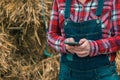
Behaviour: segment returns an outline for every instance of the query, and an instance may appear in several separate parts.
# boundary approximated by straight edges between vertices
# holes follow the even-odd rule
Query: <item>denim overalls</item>
[[[115,62],[110,63],[107,55],[101,55],[93,57],[89,57],[89,56],[82,58],[81,58],[74,54],[75,55],[68,53],[61,56],[60,67],[59,80],[119,80],[117,75],[116,70]],[[80,39],[85,38],[89,40],[97,40],[102,38],[102,35],[101,22],[100,18],[99,18],[95,20],[90,20],[82,22],[79,23],[75,22],[69,20],[70,14],[70,8],[71,0],[66,0],[65,14],[65,18],[64,29],[66,38],[68,38],[73,37],[76,42],[78,42]],[[104,0],[99,0],[98,5],[98,7],[96,13],[97,16],[100,17],[102,13],[103,6]]]

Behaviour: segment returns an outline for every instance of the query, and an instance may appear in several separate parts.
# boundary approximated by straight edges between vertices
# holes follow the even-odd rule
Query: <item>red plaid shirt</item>
[[[94,41],[89,40],[91,48],[90,55],[90,56],[94,56],[102,54],[106,54],[110,56],[109,57],[110,61],[113,61],[115,58],[115,54],[112,53],[114,53],[118,50],[120,49],[120,0],[105,0],[102,14],[101,18],[102,22],[102,33],[103,39],[98,40]],[[65,17],[64,19],[65,5],[65,0],[54,0],[52,10],[50,22],[48,34],[48,43],[56,50],[62,53],[66,53],[65,45],[64,42],[65,38],[64,29],[64,25]],[[75,22],[79,22],[88,20],[97,19],[96,13],[96,9],[98,4],[98,0],[86,0],[86,2],[87,3],[83,4],[78,0],[72,0],[70,12],[70,19]]]

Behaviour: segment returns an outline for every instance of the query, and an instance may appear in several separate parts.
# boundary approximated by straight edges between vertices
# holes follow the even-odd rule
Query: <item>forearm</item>
[[[95,41],[90,41],[91,51],[90,52],[90,56],[94,56],[102,54],[107,54],[115,52],[120,49],[120,36],[116,36],[114,37],[108,38]]]
[[[48,41],[49,45],[55,49],[57,51],[61,53],[66,53],[65,45],[64,42],[65,38],[56,34],[57,33],[53,33],[49,32],[48,35]]]

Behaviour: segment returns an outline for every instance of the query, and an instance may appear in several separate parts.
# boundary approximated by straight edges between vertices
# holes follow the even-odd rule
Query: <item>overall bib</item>
[[[67,53],[61,56],[60,67],[59,80],[118,80],[118,77],[116,71],[115,62],[110,63],[107,55],[101,55],[93,57],[89,57],[89,56],[83,58],[79,57],[78,56],[74,54]],[[80,39],[85,38],[89,40],[97,40],[102,38],[102,35],[101,22],[100,18],[99,18],[95,20],[90,20],[78,23],[73,21],[69,20],[70,14],[70,8],[71,0],[66,0],[65,14],[65,18],[64,29],[66,38],[68,38],[73,37],[76,42],[78,42]],[[100,17],[102,13],[103,6],[104,0],[99,0],[98,5],[98,7],[96,13],[97,16]],[[108,76],[109,74],[109,77],[104,77],[107,76]],[[111,76],[112,74],[112,78]]]

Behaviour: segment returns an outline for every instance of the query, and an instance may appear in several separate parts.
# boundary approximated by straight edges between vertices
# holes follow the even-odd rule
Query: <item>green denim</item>
[[[119,80],[116,70],[115,62],[112,63],[108,65],[104,66],[94,69],[84,71],[80,70],[82,71],[78,70],[75,70],[67,66],[66,64],[62,63],[60,65],[59,80]]]

